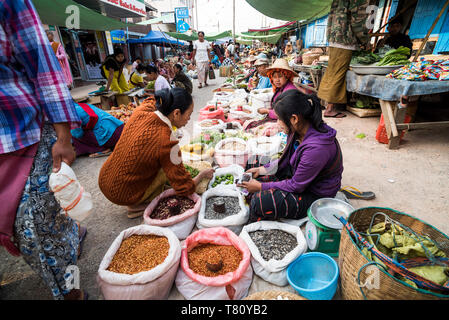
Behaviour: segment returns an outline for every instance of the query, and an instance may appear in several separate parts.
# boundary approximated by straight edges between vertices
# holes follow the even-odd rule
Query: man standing
[[[385,46],[388,46],[395,49],[399,48],[400,46],[407,47],[412,51],[412,43],[410,37],[401,32],[403,27],[402,19],[399,17],[389,22],[389,28],[388,26],[389,34],[385,38],[380,41],[377,47],[378,48]],[[408,59],[411,56],[409,55]]]
[[[194,47],[192,55],[193,64],[196,64],[197,68],[199,85],[198,84],[198,88],[202,88],[202,82],[206,86],[208,86],[207,81],[207,76],[210,60],[210,53],[211,47],[208,41],[204,39],[204,32],[201,31],[197,33],[199,39],[194,42]]]
[[[329,45],[329,60],[327,69],[321,82],[318,92],[318,97],[328,103],[323,117],[332,117],[341,118],[347,116],[336,110],[337,104],[347,104],[346,89],[346,75],[352,56],[352,52],[369,43],[368,29],[366,28],[366,24],[368,16],[367,9],[369,2],[368,0],[334,0],[332,3],[327,25],[327,34]]]

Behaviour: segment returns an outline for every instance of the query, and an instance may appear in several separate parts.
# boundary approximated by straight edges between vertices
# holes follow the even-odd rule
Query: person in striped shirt
[[[0,213],[0,242],[12,255],[20,255],[44,281],[50,289],[54,299],[81,299],[86,297],[82,290],[74,289],[65,281],[71,276],[69,266],[76,266],[81,240],[86,231],[73,220],[61,212],[62,209],[49,188],[49,173],[59,171],[62,160],[70,166],[76,157],[72,146],[70,129],[79,128],[80,120],[76,112],[74,102],[66,85],[61,67],[55,55],[31,0],[0,0],[0,182],[0,202],[2,206]]]

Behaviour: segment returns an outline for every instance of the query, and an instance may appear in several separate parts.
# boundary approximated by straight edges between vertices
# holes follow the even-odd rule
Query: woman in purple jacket
[[[323,122],[320,102],[316,96],[306,95],[297,90],[290,90],[281,94],[275,104],[274,109],[278,118],[278,122],[284,132],[288,135],[287,144],[280,159],[268,163],[263,166],[258,162],[253,165],[248,165],[247,172],[253,174],[253,179],[240,185],[250,191],[250,221],[269,220],[276,220],[280,218],[299,219],[306,217],[308,208],[317,199],[327,197],[334,197],[340,188],[343,169],[343,163],[342,154],[336,136],[336,131]]]

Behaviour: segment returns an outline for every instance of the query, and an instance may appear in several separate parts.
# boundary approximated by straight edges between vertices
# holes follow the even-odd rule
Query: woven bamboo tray
[[[307,300],[307,299],[299,295],[292,293],[284,291],[279,291],[272,290],[268,291],[265,291],[257,292],[248,296],[242,300],[277,300],[277,297],[280,296],[285,299],[286,298],[288,298],[288,300]]]
[[[381,109],[379,108],[373,109],[369,109],[355,108],[347,106],[346,109],[350,112],[361,118],[368,117],[376,117],[381,115],[382,113]]]
[[[341,238],[339,250],[339,262],[342,298],[345,300],[362,300],[364,299],[357,282],[358,274],[361,269],[360,276],[360,283],[365,284],[368,278],[372,273],[363,271],[362,267],[366,264],[372,261],[366,258],[359,249],[347,230],[343,229],[341,233]],[[353,211],[349,217],[348,222],[353,225],[355,230],[361,232],[365,233],[369,226],[373,215],[378,212],[383,212],[393,219],[401,223],[410,228],[419,234],[428,236],[439,244],[440,249],[449,256],[449,238],[437,229],[414,217],[388,208],[374,207],[367,207]],[[362,288],[367,300],[434,300],[436,299],[449,300],[449,295],[444,295],[421,289],[417,289],[387,273],[384,269],[376,266],[379,271],[379,289],[373,288],[370,291],[367,287]],[[375,220],[374,224],[384,221],[379,215]]]

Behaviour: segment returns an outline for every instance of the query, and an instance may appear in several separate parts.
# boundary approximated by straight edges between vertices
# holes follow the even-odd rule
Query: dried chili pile
[[[163,262],[168,255],[170,246],[167,238],[163,236],[149,235],[132,235],[124,240],[114,256],[107,270],[115,273],[134,274],[144,271],[148,271],[152,269]]]
[[[188,197],[176,196],[171,196],[161,199],[158,204],[149,217],[152,219],[156,219],[163,220],[175,215],[181,214],[190,209],[194,208],[195,202]]]
[[[191,270],[200,275],[209,277],[213,277],[225,274],[237,270],[243,256],[241,252],[233,246],[227,245],[217,245],[208,243],[210,244],[199,244],[188,253],[189,266]],[[207,268],[207,263],[215,263],[218,255],[222,261],[222,267],[219,271],[213,272]]]

